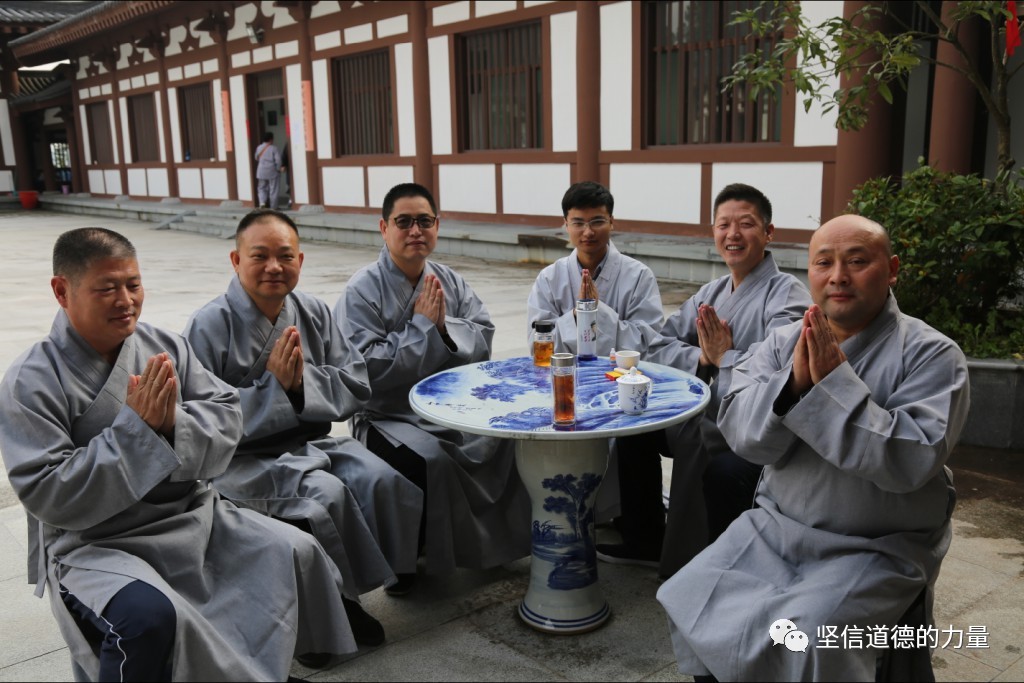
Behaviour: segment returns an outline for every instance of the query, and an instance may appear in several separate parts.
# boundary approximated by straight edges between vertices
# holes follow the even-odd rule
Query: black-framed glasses
[[[582,230],[588,226],[595,230],[599,230],[605,228],[610,224],[610,220],[605,217],[596,217],[588,221],[578,220],[567,221],[567,225],[571,228],[577,230]]]
[[[433,227],[436,223],[437,217],[428,215],[420,215],[415,217],[403,214],[392,218],[395,224],[400,230],[406,230],[410,229],[414,223],[422,230],[427,230]]]

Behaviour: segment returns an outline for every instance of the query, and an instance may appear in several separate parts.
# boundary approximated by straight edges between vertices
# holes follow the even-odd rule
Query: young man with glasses
[[[588,181],[573,184],[562,198],[562,208],[566,231],[574,248],[572,253],[543,269],[537,278],[528,299],[527,344],[534,322],[541,319],[555,322],[555,351],[576,353],[577,335],[575,308],[577,299],[595,299],[598,303],[597,324],[598,330],[597,355],[608,355],[611,349],[629,349],[644,353],[663,325],[663,311],[656,277],[646,265],[619,252],[611,241],[614,201],[611,193],[599,183]]]
[[[435,200],[427,189],[412,182],[393,187],[385,196],[379,228],[385,244],[376,261],[352,276],[333,310],[343,334],[365,358],[372,396],[350,422],[352,434],[425,492],[420,538],[428,574],[445,574],[457,567],[486,569],[524,556],[530,552],[530,501],[515,469],[511,442],[453,431],[421,419],[409,406],[408,393],[415,383],[442,370],[490,358],[494,326],[482,302],[464,279],[451,268],[428,260],[436,245],[440,223]],[[398,590],[408,590],[415,580],[415,574],[399,575]]]

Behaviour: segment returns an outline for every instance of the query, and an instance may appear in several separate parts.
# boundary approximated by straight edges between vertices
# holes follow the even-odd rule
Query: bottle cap
[[[544,333],[548,333],[553,331],[555,326],[553,322],[548,320],[538,320],[533,323],[533,328],[538,332]]]
[[[597,301],[594,299],[579,299],[577,302],[577,311],[597,311]]]
[[[556,353],[551,356],[551,367],[574,367],[576,359],[574,354],[568,353]]]

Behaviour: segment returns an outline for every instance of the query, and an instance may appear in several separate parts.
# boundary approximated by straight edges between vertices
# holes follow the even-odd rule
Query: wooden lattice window
[[[391,71],[388,49],[334,59],[335,125],[335,143],[337,156],[349,155],[392,154],[394,149]]]
[[[645,143],[650,146],[692,144],[778,142],[781,136],[781,97],[773,98],[770,92],[762,92],[756,100],[749,99],[745,86],[741,85],[722,92],[721,81],[745,53],[770,51],[779,36],[773,35],[763,39],[750,38],[746,27],[729,25],[736,12],[753,8],[760,3],[756,0],[709,2],[676,0],[643,2],[644,94],[643,98]]]
[[[90,150],[94,161],[101,164],[114,164],[113,145],[108,103],[105,101],[86,104],[86,113]]]
[[[483,31],[462,36],[459,40],[459,78],[458,89],[461,144],[467,150],[520,149],[538,149],[543,147],[543,97],[541,27],[539,21],[515,26]]]
[[[157,129],[157,122],[155,110],[155,99],[152,93],[127,97],[127,104],[129,124],[129,134],[132,162],[147,162],[160,160],[159,144],[159,137],[156,133]]]
[[[179,88],[179,117],[181,128],[182,154],[185,160],[203,160],[214,159],[216,155],[214,121],[211,86],[208,82],[196,85]]]

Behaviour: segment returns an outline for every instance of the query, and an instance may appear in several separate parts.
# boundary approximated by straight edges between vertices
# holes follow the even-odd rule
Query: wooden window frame
[[[757,0],[735,0],[713,3],[680,0],[666,1],[645,0],[642,5],[642,138],[644,146],[651,148],[699,144],[778,144],[782,139],[783,98],[764,91],[754,100],[749,99],[745,86],[741,85],[723,93],[719,84],[741,55],[752,50],[771,50],[778,36],[755,40],[741,26],[728,26],[734,11],[758,6]],[[697,15],[697,21],[685,21],[687,8]]]
[[[159,137],[156,133],[157,129],[156,100],[153,92],[127,96],[126,104],[129,132],[129,139],[132,163],[160,162],[161,158],[159,142]],[[150,111],[140,110],[140,107],[148,107]]]
[[[215,113],[212,88],[212,81],[179,87],[177,100],[179,111],[179,120],[182,158],[186,161],[197,160],[204,161],[217,159],[215,120]],[[205,93],[205,102],[201,103],[200,110],[195,109],[196,99],[204,97],[199,93]]]
[[[335,156],[394,155],[396,146],[393,100],[392,69],[390,47],[371,51],[337,57],[331,60],[331,74],[334,97],[333,111]]]
[[[524,150],[544,150],[544,144],[544,32],[541,20],[537,20],[463,34],[457,37],[456,67],[459,146],[462,151]]]
[[[91,161],[98,164],[109,165],[114,163],[114,133],[110,117],[108,100],[86,103],[86,116],[91,156]],[[105,135],[100,134],[105,131]]]

